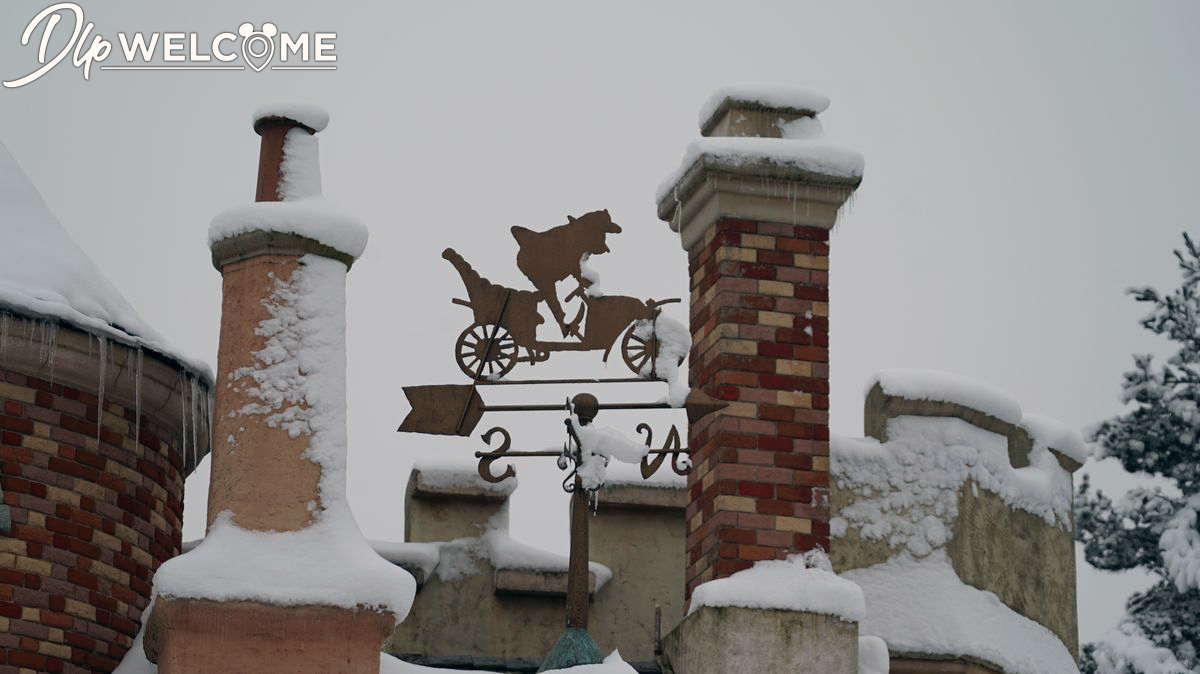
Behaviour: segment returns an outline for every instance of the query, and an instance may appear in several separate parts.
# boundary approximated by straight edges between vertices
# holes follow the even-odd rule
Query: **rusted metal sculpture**
[[[469,299],[454,298],[452,302],[473,310],[473,322],[460,333],[455,345],[455,362],[472,383],[403,387],[412,408],[398,430],[405,432],[470,436],[485,413],[564,411],[563,405],[540,404],[488,405],[480,395],[480,388],[492,385],[580,384],[662,382],[654,368],[660,351],[655,328],[663,305],[681,300],[646,300],[587,292],[593,283],[583,273],[588,256],[608,253],[606,237],[621,231],[606,211],[595,211],[541,233],[515,226],[511,231],[518,244],[517,265],[536,290],[520,290],[496,284],[481,275],[460,255],[449,247],[442,253],[462,277]],[[497,473],[495,462],[518,457],[555,457],[567,475],[562,488],[571,494],[571,535],[567,606],[567,631],[543,662],[543,670],[599,661],[599,650],[586,631],[588,616],[588,511],[596,506],[596,489],[586,490],[578,472],[583,460],[583,447],[567,418],[567,435],[562,450],[513,451],[511,433],[497,425],[481,435],[489,450],[475,452],[480,476],[489,482],[499,482],[517,475],[512,464]],[[539,364],[558,351],[602,351],[605,363],[619,341],[622,359],[636,377],[597,379],[580,378],[500,381],[520,362]],[[651,449],[652,433],[649,424],[637,425],[648,449],[640,467],[643,478],[650,478],[670,456],[672,469],[682,476],[691,471],[688,449],[682,446],[679,429],[672,425],[662,449]],[[667,402],[599,402],[594,395],[582,393],[567,401],[565,412],[586,426],[604,409],[671,409]],[[693,390],[684,404],[690,424],[727,404]],[[557,323],[565,340],[547,342],[538,338],[537,329],[544,321],[538,310],[544,303]],[[555,291],[556,283],[573,278],[579,286],[564,299],[568,303],[579,300],[578,311],[569,322]],[[500,445],[491,448],[498,435]]]
[[[496,284],[479,274],[460,254],[448,247],[441,255],[457,269],[470,299],[453,298],[452,302],[472,309],[474,321],[460,333],[455,346],[455,359],[461,370],[474,380],[500,380],[520,362],[535,364],[547,361],[552,352],[602,350],[604,363],[619,340],[622,359],[635,374],[642,374],[648,364],[652,369],[658,353],[657,337],[637,335],[638,321],[655,321],[664,304],[680,302],[679,297],[665,300],[642,299],[626,296],[589,294],[590,281],[582,275],[582,262],[589,256],[607,253],[606,235],[622,231],[604,211],[594,211],[577,219],[568,215],[568,223],[540,233],[521,227],[511,228],[520,248],[516,264],[537,290],[520,290]],[[575,317],[568,323],[555,289],[555,283],[572,277],[579,285],[566,299],[568,303],[578,298],[580,305]],[[537,327],[544,322],[538,308],[544,302],[559,325],[565,341],[544,341],[537,338]]]

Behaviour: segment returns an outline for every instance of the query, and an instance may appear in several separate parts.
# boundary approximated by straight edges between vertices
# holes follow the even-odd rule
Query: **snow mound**
[[[873,636],[860,636],[858,641],[859,663],[859,674],[888,674],[890,669],[890,657],[887,645],[883,639]]]
[[[605,484],[608,464],[612,459],[638,465],[651,449],[646,445],[630,439],[618,430],[593,424],[582,425],[576,415],[572,413],[569,418],[569,423],[580,444],[581,463],[577,468],[584,489],[591,491],[598,489]]]
[[[834,574],[828,559],[821,550],[813,550],[803,555],[792,555],[786,560],[769,560],[756,562],[754,566],[727,577],[703,583],[694,590],[688,611],[689,615],[703,606],[718,607],[737,607],[799,611],[831,615],[850,621],[861,621],[865,611],[863,593],[855,584]]]
[[[154,591],[157,596],[225,601],[246,600],[288,606],[315,604],[348,608],[367,607],[392,613],[398,623],[406,617],[416,593],[416,582],[410,574],[379,556],[364,539],[345,502],[325,511],[308,528],[289,532],[250,531],[237,526],[228,512],[219,515],[204,540],[192,550],[163,564],[154,577]]]
[[[378,555],[392,564],[403,565],[410,565],[421,570],[425,579],[430,578],[436,569],[440,559],[440,551],[441,543],[435,542],[391,542],[368,539],[368,543]]]
[[[519,484],[517,478],[510,478],[498,483],[488,482],[479,475],[476,464],[465,464],[460,461],[437,459],[422,459],[414,463],[412,471],[420,473],[422,483],[434,488],[457,488],[478,489],[499,494],[509,495],[513,493]]]
[[[806,111],[814,115],[824,112],[830,105],[830,98],[822,93],[801,87],[782,83],[762,82],[742,82],[728,84],[717,89],[712,93],[700,109],[698,122],[702,129],[726,99],[731,99],[771,108],[783,108]]]
[[[293,201],[257,202],[228,209],[218,214],[211,222],[208,234],[208,243],[210,247],[223,240],[255,230],[294,234],[311,239],[356,259],[365,251],[369,233],[364,222],[323,198],[318,196]]]
[[[538,548],[513,539],[506,530],[494,529],[485,534],[483,538],[486,545],[487,555],[495,569],[503,569],[560,572],[566,572],[569,567],[569,558],[565,556]],[[606,565],[589,561],[589,570],[596,578],[595,591],[599,591],[614,575]]]
[[[839,179],[851,180],[863,177],[865,162],[862,153],[824,139],[796,138],[723,137],[706,137],[694,140],[687,147],[682,164],[660,183],[656,191],[656,202],[660,203],[668,197],[685,174],[701,158],[720,167],[737,168],[756,165],[770,168],[799,170]]]
[[[63,321],[91,334],[134,347],[144,347],[176,362],[209,384],[213,381],[208,365],[179,351],[144,321],[111,282],[82,250],[50,210],[41,195],[4,144],[0,141],[0,312],[8,310],[36,317]]]
[[[903,555],[880,565],[845,572],[842,577],[858,585],[866,597],[867,615],[860,623],[861,632],[883,637],[892,653],[914,653],[976,658],[998,665],[1008,674],[1079,673],[1074,658],[1058,638],[1046,628],[1008,608],[993,594],[966,585],[958,578],[944,553],[939,553],[919,561]]]
[[[1024,414],[1020,425],[1029,433],[1035,444],[1040,444],[1059,451],[1070,458],[1081,464],[1086,462],[1088,455],[1087,447],[1079,432],[1052,418],[1031,414]]]
[[[1097,674],[1126,674],[1131,671],[1141,674],[1192,674],[1192,671],[1179,662],[1171,650],[1155,645],[1133,621],[1124,621],[1117,627],[1107,633],[1094,652],[1097,669]]]
[[[323,131],[327,126],[330,120],[330,114],[325,110],[317,106],[300,102],[291,102],[283,101],[260,106],[252,112],[252,123],[256,124],[260,120],[273,117],[279,117],[293,120],[310,128],[317,132]]]
[[[878,383],[885,394],[909,399],[946,402],[960,404],[1013,424],[1020,424],[1023,418],[1020,405],[1010,397],[989,386],[959,374],[934,370],[900,368],[883,370],[875,374],[869,381],[867,387],[868,392]]]
[[[831,520],[831,533],[840,538],[853,525],[864,539],[887,541],[892,548],[904,549],[921,558],[946,545],[957,516],[959,491],[968,481],[998,495],[1008,505],[1039,516],[1049,524],[1069,528],[1073,488],[1072,477],[1045,447],[1037,446],[1030,453],[1031,466],[1014,469],[1009,460],[1006,437],[978,428],[958,418],[902,416],[888,420],[888,442],[831,436],[831,474],[841,488],[854,491],[856,497]]]

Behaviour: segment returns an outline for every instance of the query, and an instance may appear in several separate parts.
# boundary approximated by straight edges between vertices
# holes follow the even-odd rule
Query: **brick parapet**
[[[152,575],[161,563],[180,552],[183,505],[183,459],[178,444],[179,434],[152,411],[135,409],[106,398],[98,429],[100,402],[96,394],[8,369],[0,369],[0,485],[12,515],[12,531],[0,540],[0,671],[110,672],[131,645],[151,592]]]
[[[828,229],[722,217],[690,249],[692,351],[690,364],[694,385],[729,406],[691,426],[689,442],[695,467],[689,478],[689,505],[687,509],[687,594],[699,583],[747,568],[758,560],[783,558],[790,553],[829,546]]]

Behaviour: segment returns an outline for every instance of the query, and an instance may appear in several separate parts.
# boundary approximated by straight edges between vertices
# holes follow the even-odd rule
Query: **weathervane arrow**
[[[470,436],[482,417],[484,410],[483,402],[473,384],[461,385],[427,385],[402,387],[412,408],[397,431],[404,432],[445,435]]]

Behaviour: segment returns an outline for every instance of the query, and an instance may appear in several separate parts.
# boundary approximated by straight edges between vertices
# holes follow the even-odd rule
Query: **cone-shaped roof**
[[[64,321],[85,331],[133,346],[142,346],[166,356],[211,381],[211,373],[206,364],[183,355],[145,322],[111,282],[78,245],[50,210],[37,189],[4,144],[0,141],[0,309],[42,318]]]

